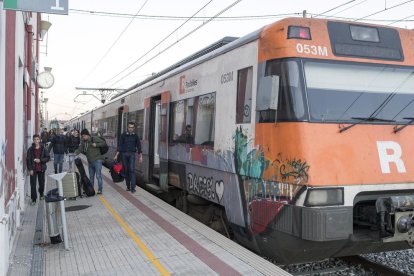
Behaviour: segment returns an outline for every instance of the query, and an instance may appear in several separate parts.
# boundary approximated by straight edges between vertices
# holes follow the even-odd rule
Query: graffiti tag
[[[213,177],[198,176],[195,174],[189,173],[187,174],[188,186],[188,192],[198,195],[202,197],[213,201],[217,200],[220,202],[223,196],[224,192],[224,183],[222,180],[216,181],[213,180]]]

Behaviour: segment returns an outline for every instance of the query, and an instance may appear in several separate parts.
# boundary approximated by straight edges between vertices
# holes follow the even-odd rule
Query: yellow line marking
[[[102,195],[98,195],[98,196],[102,203],[109,211],[112,215],[117,221],[124,229],[126,232],[134,241],[147,257],[153,264],[161,274],[161,275],[165,276],[170,275],[170,273],[156,258],[151,252],[148,248],[139,238],[127,224],[116,212],[108,202]]]

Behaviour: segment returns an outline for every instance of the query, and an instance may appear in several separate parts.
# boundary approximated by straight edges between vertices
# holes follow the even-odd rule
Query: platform
[[[108,169],[103,168],[103,195],[81,198],[65,201],[66,213],[70,241],[69,250],[65,250],[63,243],[55,245],[50,244],[45,218],[42,220],[44,200],[34,206],[28,206],[24,216],[24,222],[14,249],[14,255],[8,275],[156,275],[291,275],[280,268],[209,228],[142,189],[138,188],[135,194],[125,191],[125,182],[113,183],[110,178]],[[46,190],[56,187],[49,177]],[[49,162],[48,169],[53,168],[53,163]]]

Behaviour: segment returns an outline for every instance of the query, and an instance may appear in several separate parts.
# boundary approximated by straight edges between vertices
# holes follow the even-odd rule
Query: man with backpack
[[[74,151],[77,156],[80,153],[86,154],[88,165],[90,181],[94,188],[94,183],[95,173],[98,183],[98,194],[102,194],[102,174],[101,174],[103,159],[101,149],[105,149],[108,147],[105,142],[103,138],[96,136],[91,136],[87,129],[83,129],[81,132],[81,142],[77,150]]]
[[[142,163],[142,156],[141,145],[140,140],[138,136],[135,132],[135,122],[129,122],[127,131],[121,134],[119,139],[117,152],[114,158],[116,161],[120,152],[121,156],[126,184],[127,188],[126,190],[134,193],[137,191],[135,190],[136,184],[135,170],[136,152],[139,156],[139,162]]]

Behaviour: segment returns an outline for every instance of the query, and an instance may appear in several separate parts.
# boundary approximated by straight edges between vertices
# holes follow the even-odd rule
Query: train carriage
[[[288,18],[269,25],[242,38],[226,38],[132,87],[105,105],[86,114],[93,132],[102,134],[113,148],[107,157],[112,158],[119,137],[129,121],[136,121],[138,134],[142,139],[144,162],[136,167],[140,184],[156,192],[179,207],[263,255],[276,259],[282,263],[291,263],[337,256],[411,248],[414,244],[414,164],[412,140],[414,129],[411,125],[414,120],[414,70],[413,31],[383,26],[305,18]]]

